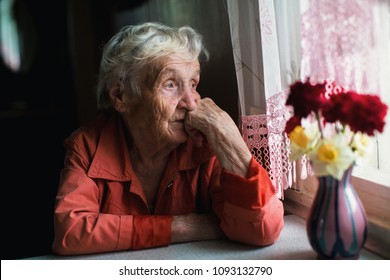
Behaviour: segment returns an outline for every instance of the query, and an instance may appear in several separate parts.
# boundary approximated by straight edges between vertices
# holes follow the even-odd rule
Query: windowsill
[[[354,166],[353,173],[352,172],[353,177],[356,177],[356,179],[361,179],[366,181],[365,184],[370,184],[372,183],[382,187],[385,187],[390,188],[390,174],[388,173],[382,172],[374,168],[370,167]]]

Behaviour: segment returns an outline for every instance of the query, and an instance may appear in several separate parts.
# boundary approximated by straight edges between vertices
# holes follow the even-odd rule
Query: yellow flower
[[[310,123],[307,123],[305,128],[301,126],[296,126],[293,131],[289,134],[289,138],[291,142],[290,149],[291,153],[289,157],[291,161],[297,160],[302,156],[311,150],[315,144],[315,143],[319,136],[319,132],[316,128],[316,126]]]
[[[351,166],[355,160],[354,154],[348,144],[344,135],[340,134],[328,139],[321,139],[316,147],[308,155],[313,165],[314,171],[317,176],[325,176],[330,175],[339,180],[341,179],[344,172],[347,168]]]
[[[333,145],[329,144],[322,144],[318,149],[317,151],[319,160],[325,162],[330,163],[335,162],[338,158],[338,152],[336,148]]]
[[[306,148],[309,140],[308,137],[305,132],[304,128],[301,126],[296,126],[293,131],[289,134],[290,141],[296,145],[301,148]]]

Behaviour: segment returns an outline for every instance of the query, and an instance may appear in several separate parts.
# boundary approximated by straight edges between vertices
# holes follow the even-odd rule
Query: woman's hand
[[[203,137],[204,137],[200,131],[199,130],[194,128],[185,122],[185,130],[186,132],[192,140],[197,147],[201,147],[203,143]]]
[[[226,169],[243,177],[246,177],[252,156],[243,139],[235,123],[227,113],[220,108],[209,98],[205,98],[203,99],[197,100],[197,107],[193,110],[187,112],[185,120],[187,133],[192,137],[197,145],[202,143],[200,142],[196,133],[200,134],[199,131],[206,137],[208,142],[215,153],[221,165]]]
[[[224,234],[218,225],[216,218],[211,214],[196,214],[192,213],[187,215],[175,216],[173,217],[172,226],[172,243],[179,243],[183,242],[205,240],[220,239],[224,238]]]

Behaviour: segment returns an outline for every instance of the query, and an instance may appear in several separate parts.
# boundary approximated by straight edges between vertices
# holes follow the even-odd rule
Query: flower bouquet
[[[385,124],[385,118],[388,108],[377,95],[362,94],[352,91],[348,91],[330,82],[312,84],[308,78],[305,82],[298,81],[291,85],[286,105],[293,107],[294,115],[287,121],[285,130],[290,140],[290,159],[295,160],[304,155],[308,157],[313,167],[316,176],[323,176],[330,175],[340,180],[345,170],[349,168],[357,159],[364,156],[369,149],[371,141],[370,136],[374,136],[375,132],[383,132]]]

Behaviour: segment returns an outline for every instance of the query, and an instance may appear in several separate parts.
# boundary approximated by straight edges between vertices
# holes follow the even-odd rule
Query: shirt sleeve
[[[212,182],[211,192],[214,210],[221,220],[221,228],[229,239],[251,245],[260,246],[265,246],[273,243],[277,240],[284,225],[284,211],[282,202],[277,197],[274,188],[266,170],[252,157],[247,178],[241,177],[218,167],[214,167]]]
[[[74,146],[68,148],[65,162],[65,166],[60,177],[60,183],[56,199],[54,218],[54,222],[55,236],[53,244],[53,251],[58,254],[65,255],[83,254],[145,248],[162,246],[170,244],[171,240],[171,216],[116,215],[100,213],[100,203],[102,195],[102,191],[97,185],[94,180],[88,177],[86,171],[86,157]]]

